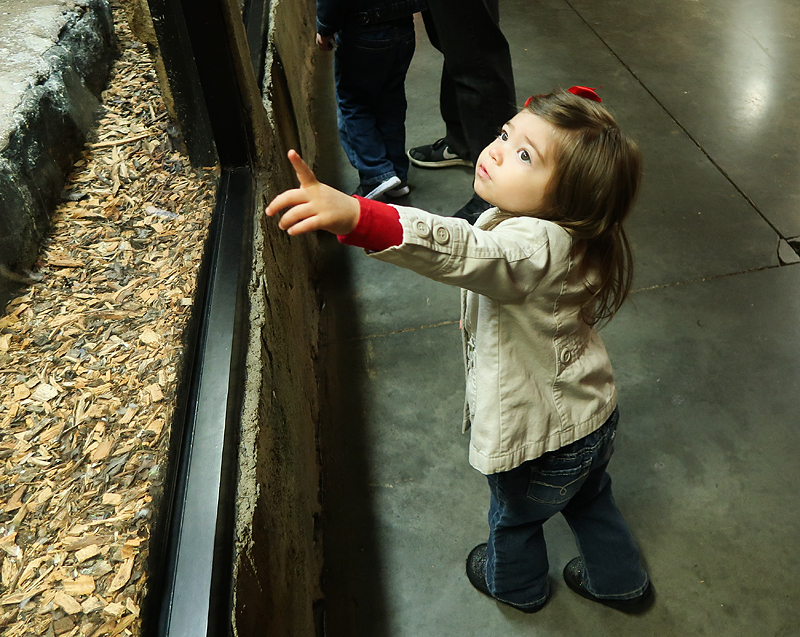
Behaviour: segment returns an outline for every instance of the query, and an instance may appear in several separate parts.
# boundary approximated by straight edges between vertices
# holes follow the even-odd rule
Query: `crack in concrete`
[[[681,130],[706,158],[773,231],[782,239],[786,239],[778,228],[766,215],[755,202],[711,155],[710,153],[677,117],[667,107],[644,82],[627,62],[625,62],[622,58],[598,31],[588,21],[569,0],[565,0],[566,4],[591,31],[598,39],[619,62],[664,112]]]
[[[739,271],[662,284],[658,284],[631,290],[631,295],[643,292],[711,281],[734,276],[800,265],[799,263],[781,263],[777,265],[762,266]],[[344,339],[328,341],[319,344],[321,348],[339,344],[363,341],[405,333],[459,324],[460,320],[456,319],[418,326],[403,328],[386,332],[376,333]],[[797,251],[799,242],[792,246]]]
[[[658,284],[651,286],[631,290],[631,294],[654,290],[680,286],[681,285],[700,283],[740,275],[792,266],[797,264],[793,263],[791,264],[782,264],[756,267],[734,272],[727,273],[692,279],[664,284]]]

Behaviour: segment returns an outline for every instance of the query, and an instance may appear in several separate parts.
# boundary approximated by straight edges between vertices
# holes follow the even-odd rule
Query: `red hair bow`
[[[599,96],[594,89],[588,87],[578,86],[574,86],[570,88],[569,87],[568,92],[572,93],[578,96],[598,102],[601,102],[602,100]]]
[[[578,86],[573,86],[567,91],[578,96],[598,102],[602,102],[602,100],[593,88]],[[524,107],[528,107],[529,105],[535,98],[532,96],[527,99],[524,104]]]

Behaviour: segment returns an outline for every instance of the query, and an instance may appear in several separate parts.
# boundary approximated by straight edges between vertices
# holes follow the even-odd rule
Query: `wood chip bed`
[[[218,176],[215,170],[193,171],[186,157],[173,149],[170,126],[147,47],[133,40],[119,5],[113,7],[121,54],[113,69],[98,128],[70,177],[36,268],[43,279],[11,302],[0,324],[0,633],[6,637],[29,635],[138,635],[142,602],[147,588],[146,560],[154,500],[166,465],[169,427],[182,356],[182,335],[191,307]]]

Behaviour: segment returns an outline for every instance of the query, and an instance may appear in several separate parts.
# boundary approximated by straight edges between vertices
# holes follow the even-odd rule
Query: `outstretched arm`
[[[273,216],[286,208],[279,221],[279,227],[291,235],[297,235],[316,230],[323,230],[339,235],[349,234],[357,226],[360,215],[360,206],[356,199],[318,181],[311,170],[294,150],[289,150],[288,157],[299,179],[299,188],[286,191],[274,198],[265,211],[268,216]]]

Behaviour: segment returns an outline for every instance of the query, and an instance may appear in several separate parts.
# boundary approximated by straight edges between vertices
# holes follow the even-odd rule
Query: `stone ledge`
[[[105,0],[0,0],[0,165],[0,309],[4,306],[9,289],[20,282],[15,275],[32,267],[66,176],[93,125],[99,101],[115,51],[111,12]]]

